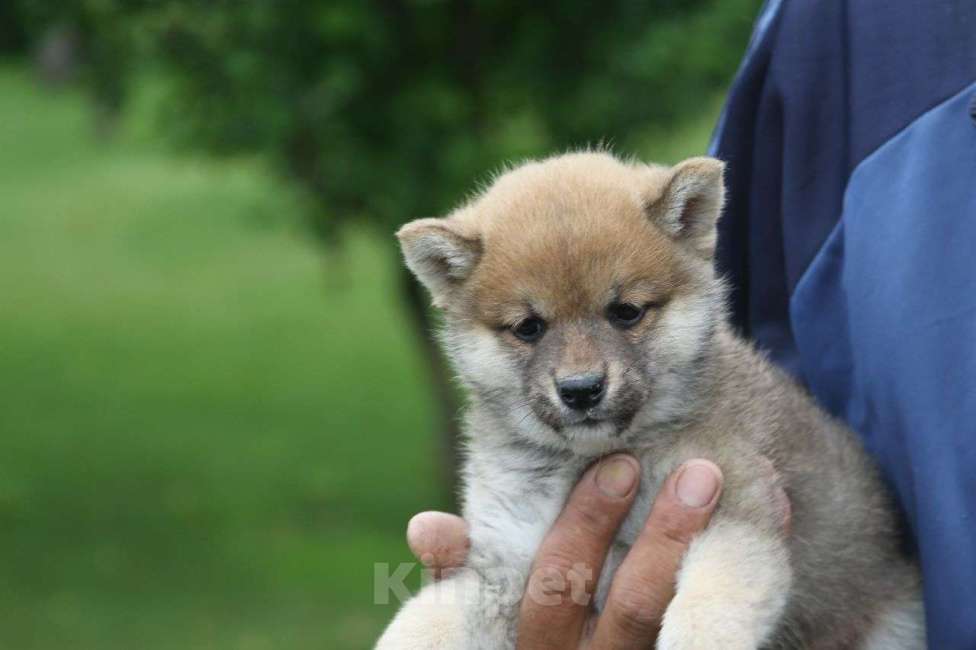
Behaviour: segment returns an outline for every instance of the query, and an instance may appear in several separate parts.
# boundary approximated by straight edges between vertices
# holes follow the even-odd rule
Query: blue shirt
[[[805,384],[826,409],[847,421],[879,463],[905,515],[923,571],[929,646],[940,649],[976,649],[976,0],[779,0],[765,6],[712,143],[713,154],[728,162],[729,203],[719,227],[718,269],[732,281],[732,317],[739,328]]]

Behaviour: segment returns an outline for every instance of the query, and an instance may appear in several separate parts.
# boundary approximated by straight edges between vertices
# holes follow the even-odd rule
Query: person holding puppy
[[[904,512],[924,572],[928,644],[940,648],[976,648],[976,491],[974,419],[976,408],[976,277],[970,251],[976,228],[976,4],[957,1],[884,3],[879,0],[833,4],[767,1],[712,143],[714,155],[728,162],[728,204],[719,227],[717,265],[732,282],[732,314],[735,325],[808,387],[822,406],[852,426],[881,467]],[[673,594],[675,573],[691,539],[706,527],[722,488],[722,469],[703,458],[674,473],[659,494],[636,547],[649,561],[620,569],[630,586],[627,600],[609,601],[599,621],[587,623],[587,611],[575,604],[540,608],[525,600],[520,617],[519,646],[524,649],[575,646],[587,625],[596,625],[615,648],[648,648],[653,644],[663,612]],[[545,565],[549,556],[578,558],[583,563],[602,557],[631,502],[640,469],[625,456],[607,458],[584,475],[538,553],[536,564]],[[421,513],[407,529],[411,549],[429,565],[444,568],[462,564],[467,534],[463,520],[440,513]],[[784,527],[789,525],[789,501],[769,476],[771,494],[782,506]]]

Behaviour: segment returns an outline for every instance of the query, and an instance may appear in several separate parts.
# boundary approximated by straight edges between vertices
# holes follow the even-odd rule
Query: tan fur
[[[472,307],[486,326],[504,326],[523,316],[528,296],[537,301],[546,318],[573,318],[596,306],[602,309],[612,288],[618,285],[638,298],[649,296],[666,297],[676,284],[673,247],[663,233],[649,227],[644,209],[645,195],[659,195],[669,176],[667,168],[626,165],[607,155],[585,153],[568,155],[541,163],[529,163],[501,177],[488,192],[450,215],[447,220],[455,231],[479,239],[485,252],[467,285],[463,300],[447,305],[448,309],[466,311]],[[574,260],[588,260],[584,266],[574,265]],[[410,237],[410,230],[403,230],[400,237]]]

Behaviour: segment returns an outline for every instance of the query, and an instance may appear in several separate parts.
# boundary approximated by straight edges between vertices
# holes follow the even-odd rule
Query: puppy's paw
[[[435,584],[427,587],[404,605],[391,622],[375,646],[375,650],[456,650],[464,647],[464,609],[461,602],[441,584]]]
[[[727,616],[721,605],[714,602],[696,603],[676,597],[667,609],[657,643],[658,650],[756,650],[760,642],[755,633],[750,627]]]
[[[786,603],[792,578],[786,550],[781,541],[746,524],[724,522],[715,524],[693,542],[686,555],[679,573],[676,594],[664,615],[657,648],[663,650],[754,650],[766,641],[775,628]]]

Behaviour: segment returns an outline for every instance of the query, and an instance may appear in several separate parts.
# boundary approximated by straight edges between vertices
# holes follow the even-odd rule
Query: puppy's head
[[[515,431],[539,444],[598,454],[630,444],[635,433],[682,418],[694,405],[693,387],[701,373],[716,324],[722,313],[722,291],[712,269],[716,223],[723,201],[722,162],[706,158],[690,159],[672,168],[623,162],[606,153],[577,153],[525,164],[498,177],[486,191],[444,219],[421,219],[405,225],[398,234],[407,263],[445,314],[443,341],[461,377],[479,403],[509,421]]]

